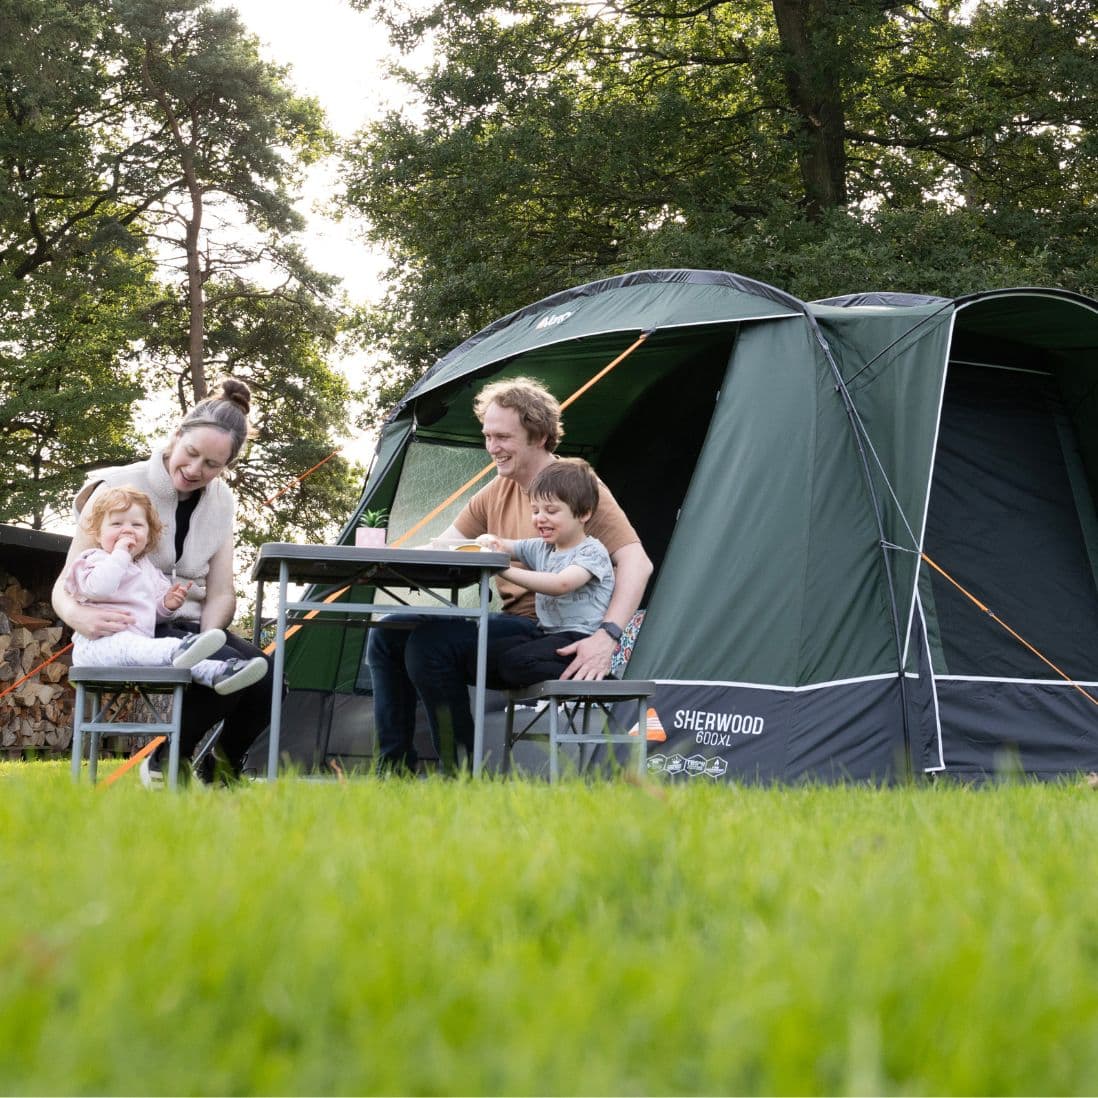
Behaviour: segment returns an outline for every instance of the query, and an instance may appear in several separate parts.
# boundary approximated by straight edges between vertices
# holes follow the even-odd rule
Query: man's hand
[[[588,680],[602,680],[610,673],[611,658],[617,643],[601,628],[591,635],[557,650],[557,655],[573,657],[571,662],[561,675],[561,679]]]

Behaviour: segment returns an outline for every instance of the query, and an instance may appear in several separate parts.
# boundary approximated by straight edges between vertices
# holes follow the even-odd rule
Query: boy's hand
[[[175,611],[181,608],[185,601],[187,592],[193,584],[193,581],[185,583],[178,583],[172,586],[165,595],[163,601],[165,608],[172,611]]]
[[[489,533],[478,535],[476,539],[477,543],[484,548],[496,552],[505,552],[503,544],[499,537]]]

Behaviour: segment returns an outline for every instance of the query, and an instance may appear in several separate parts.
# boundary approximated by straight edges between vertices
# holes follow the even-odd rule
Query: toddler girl
[[[225,646],[226,636],[222,629],[205,630],[183,638],[154,636],[157,622],[170,619],[183,604],[189,584],[170,583],[145,554],[157,547],[163,527],[148,494],[127,485],[101,491],[81,518],[81,527],[94,538],[98,547],[86,550],[75,561],[64,585],[79,602],[94,602],[128,610],[134,615],[133,624],[124,631],[94,640],[78,632],[74,634],[73,666],[171,666],[191,670],[194,680],[222,695],[234,693],[262,679],[268,667],[264,658],[240,659],[228,648],[231,658],[211,659]]]

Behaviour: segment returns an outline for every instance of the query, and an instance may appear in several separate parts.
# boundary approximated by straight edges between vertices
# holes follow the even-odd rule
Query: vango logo
[[[538,331],[554,327],[565,322],[573,315],[573,311],[569,311],[559,314],[552,314],[542,318],[534,328]]]

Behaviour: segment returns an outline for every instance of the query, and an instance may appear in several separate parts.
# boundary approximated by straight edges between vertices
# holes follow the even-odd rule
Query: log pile
[[[73,692],[66,679],[71,654],[67,653],[43,667],[13,689],[9,688],[68,644],[69,638],[62,624],[56,617],[48,600],[48,592],[35,592],[26,588],[14,577],[0,568],[0,694],[0,750],[7,756],[20,756],[28,749],[63,752],[71,743]]]

